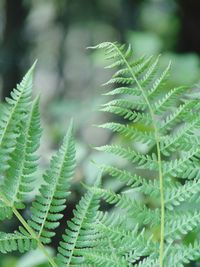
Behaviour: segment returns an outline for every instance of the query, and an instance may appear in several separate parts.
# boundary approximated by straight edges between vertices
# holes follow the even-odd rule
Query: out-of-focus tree
[[[195,52],[199,54],[200,54],[200,37],[199,33],[200,25],[200,18],[199,14],[200,8],[200,1],[198,0],[194,0],[190,1],[186,0],[177,0],[178,4],[179,10],[178,10],[180,18],[180,31],[179,33],[177,47],[178,51],[183,52]]]
[[[26,19],[28,15],[29,11],[29,6],[22,0],[5,0],[4,3],[4,23],[2,40],[0,52],[0,70],[2,77],[3,86],[2,93],[2,99],[9,96],[10,92],[15,85],[19,81],[24,70],[23,66],[25,66],[24,62],[26,53],[27,53],[29,45],[25,32],[24,33],[26,23]]]

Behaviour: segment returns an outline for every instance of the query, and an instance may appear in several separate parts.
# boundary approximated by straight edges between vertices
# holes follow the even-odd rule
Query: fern
[[[107,59],[111,61],[106,68],[115,70],[112,77],[105,85],[115,87],[104,94],[110,99],[100,107],[101,111],[110,113],[121,118],[117,121],[109,121],[98,127],[111,131],[124,137],[126,141],[120,144],[106,144],[96,149],[102,153],[110,153],[124,162],[118,166],[94,163],[100,170],[100,175],[94,185],[84,185],[86,191],[73,211],[73,219],[66,221],[66,227],[54,257],[49,254],[46,245],[51,245],[52,239],[55,235],[66,206],[75,169],[75,144],[73,134],[73,125],[71,121],[61,147],[52,158],[49,166],[43,175],[43,182],[37,194],[31,204],[30,212],[26,213],[26,218],[23,212],[26,207],[26,201],[36,182],[36,176],[38,165],[38,150],[40,142],[41,133],[39,107],[39,98],[32,100],[31,96],[33,75],[35,64],[29,70],[20,84],[12,93],[5,106],[0,121],[0,158],[1,162],[0,171],[1,180],[0,195],[0,220],[14,216],[20,221],[20,227],[11,233],[0,232],[0,253],[6,253],[17,251],[21,253],[38,248],[45,254],[50,266],[57,267],[71,266],[76,267],[103,267],[107,266],[124,267],[160,267],[183,266],[200,258],[199,241],[199,234],[200,212],[199,208],[200,176],[200,143],[198,131],[200,126],[200,120],[198,115],[200,108],[198,92],[194,94],[191,89],[183,86],[166,90],[167,79],[170,74],[170,62],[164,70],[159,67],[160,57],[142,57],[138,59],[133,58],[131,46],[127,46],[116,43],[105,42],[92,48],[104,50]],[[109,177],[118,181],[121,188],[115,193],[112,188],[102,187],[101,183],[102,177]],[[191,244],[187,244],[187,235],[194,231],[198,233]],[[101,210],[101,200],[107,203],[110,208],[106,211]],[[138,144],[142,144],[145,150],[138,149]]]
[[[133,188],[133,197],[135,191],[160,204],[152,208],[148,207],[148,202],[143,204],[129,198],[123,191],[119,194],[115,194],[112,190],[91,188],[107,202],[123,210],[126,219],[138,224],[144,229],[144,234],[148,235],[149,231],[154,235],[155,250],[148,254],[144,260],[140,255],[138,266],[172,266],[172,263],[166,263],[164,259],[170,259],[177,242],[198,226],[200,217],[198,208],[191,210],[191,203],[188,207],[188,211],[179,211],[183,205],[186,210],[186,202],[198,201],[199,187],[199,138],[196,134],[199,124],[199,118],[193,114],[199,111],[199,101],[190,95],[190,89],[182,86],[166,91],[166,83],[170,73],[170,64],[161,72],[159,68],[159,58],[150,57],[146,59],[143,57],[138,60],[134,60],[130,46],[126,47],[117,43],[106,42],[91,48],[105,50],[106,59],[113,62],[106,67],[116,70],[111,79],[104,85],[116,84],[115,88],[103,95],[115,97],[99,109],[105,112],[109,112],[123,117],[122,122],[107,122],[99,127],[108,129],[129,139],[128,147],[114,144],[102,146],[98,150],[116,155],[121,158],[126,159],[129,166],[129,171],[115,166],[99,165],[105,174],[117,179],[126,186]],[[147,148],[147,153],[142,153],[133,146],[138,142],[144,144]],[[182,255],[187,251],[191,247],[183,246]],[[142,131],[137,126],[138,122],[147,130]],[[182,262],[187,263],[195,258],[191,257]],[[159,229],[159,234],[155,233],[153,229]],[[178,267],[178,262],[173,265]]]

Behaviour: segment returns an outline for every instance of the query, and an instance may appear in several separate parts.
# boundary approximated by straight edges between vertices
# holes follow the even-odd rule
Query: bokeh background
[[[103,69],[104,58],[100,52],[93,52],[85,48],[104,41],[117,41],[131,43],[136,57],[142,55],[155,54],[162,54],[162,65],[172,59],[172,74],[169,82],[172,87],[182,84],[198,84],[200,76],[199,56],[200,52],[200,36],[199,32],[200,26],[200,0],[194,0],[67,0],[0,0],[0,89],[2,106],[5,98],[9,95],[11,90],[21,79],[34,60],[38,59],[34,82],[34,95],[41,94],[41,103],[42,125],[44,129],[40,148],[41,160],[40,171],[37,176],[40,177],[48,163],[50,157],[58,147],[67,128],[70,118],[74,117],[77,148],[77,159],[78,165],[73,184],[73,192],[70,198],[66,213],[50,250],[56,246],[68,219],[72,217],[72,210],[82,194],[83,190],[80,181],[91,183],[96,177],[97,169],[91,161],[92,159],[99,162],[105,160],[105,155],[95,152],[91,147],[107,143],[112,139],[121,138],[106,131],[100,130],[92,125],[106,120],[107,114],[103,114],[97,111],[98,107],[104,100],[101,94],[105,91],[101,86],[111,74]],[[38,250],[20,257],[16,254],[9,255],[0,257],[0,267],[37,267],[47,266],[44,257]],[[11,231],[16,228],[17,222],[13,220],[0,225],[0,229]],[[117,186],[113,180],[107,180],[109,184],[117,190]],[[38,186],[43,179],[39,177],[35,190],[37,191]],[[107,162],[112,160],[108,155]]]

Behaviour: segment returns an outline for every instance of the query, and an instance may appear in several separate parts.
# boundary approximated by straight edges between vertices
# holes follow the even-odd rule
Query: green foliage
[[[187,235],[194,230],[198,232],[200,220],[199,199],[199,168],[200,146],[198,129],[200,124],[198,113],[200,108],[198,91],[185,87],[179,87],[167,90],[165,86],[170,73],[170,63],[164,70],[159,67],[159,57],[144,57],[134,60],[131,47],[114,43],[106,42],[94,47],[104,49],[107,59],[113,61],[106,67],[116,70],[111,79],[105,85],[116,85],[106,95],[113,98],[101,106],[100,110],[112,113],[117,120],[104,123],[100,127],[121,135],[127,141],[120,144],[105,145],[97,148],[102,153],[110,153],[126,162],[128,168],[103,164],[97,164],[101,174],[94,185],[86,187],[87,191],[76,206],[73,212],[73,218],[66,223],[66,227],[55,256],[50,255],[46,246],[51,243],[65,211],[75,167],[75,144],[73,134],[73,122],[69,125],[67,133],[59,150],[52,158],[49,166],[43,176],[43,182],[31,205],[30,212],[25,217],[23,212],[28,194],[32,192],[38,165],[38,151],[41,134],[39,107],[39,99],[31,100],[32,80],[34,65],[28,72],[19,86],[12,93],[2,114],[0,124],[0,155],[1,161],[0,174],[2,178],[0,194],[0,219],[4,220],[15,215],[21,225],[12,233],[0,232],[0,253],[6,253],[16,251],[23,253],[37,248],[46,256],[50,266],[58,267],[71,266],[95,266],[99,267],[112,266],[159,267],[184,266],[189,262],[197,260],[200,256],[198,235],[194,238],[193,243],[187,244],[186,239]],[[121,189],[117,192],[101,186],[101,176],[106,177],[110,176],[121,184]],[[110,208],[106,212],[101,210],[101,200],[107,203]]]

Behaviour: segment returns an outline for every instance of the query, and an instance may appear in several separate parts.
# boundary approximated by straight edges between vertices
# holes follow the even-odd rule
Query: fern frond
[[[112,96],[115,95],[113,96],[118,95],[127,95],[136,96],[140,96],[141,94],[140,90],[136,87],[130,88],[132,87],[119,87],[114,89],[110,91],[109,91],[106,93],[103,94],[107,96],[112,95]]]
[[[173,104],[177,102],[178,97],[180,97],[188,88],[184,86],[180,86],[172,89],[168,92],[160,99],[155,103],[154,102],[153,108],[154,112],[159,115],[163,113],[163,111],[167,111]]]
[[[24,114],[27,114],[31,101],[32,83],[33,73],[35,66],[35,62],[23,79],[21,83],[11,92],[11,98],[6,98],[7,106],[3,110],[3,114],[1,115],[0,126],[0,159],[1,163],[0,168],[0,175],[4,174],[4,172],[8,167],[8,162],[10,154],[13,150],[15,146],[15,142],[17,137],[19,133],[18,128],[20,124],[24,118]]]
[[[88,189],[90,190],[104,199],[107,203],[112,204],[113,204],[117,207],[122,208],[120,209],[126,210],[126,218],[127,216],[137,221],[138,224],[145,225],[149,224],[154,225],[154,224],[159,225],[159,211],[158,209],[154,210],[150,210],[147,206],[133,199],[132,199],[126,195],[126,192],[122,192],[121,194],[117,194],[110,190],[103,189],[99,188],[91,187]]]
[[[105,251],[102,253],[98,251],[96,252],[93,250],[89,250],[86,252],[85,250],[84,255],[88,262],[92,264],[92,266],[103,267],[111,267],[109,266],[118,267],[127,267],[127,263],[125,259],[123,258],[117,257],[114,253],[114,255],[109,253]]]
[[[133,163],[137,163],[141,168],[141,166],[145,168],[146,167],[150,169],[151,170],[157,170],[157,159],[155,154],[152,154],[152,156],[147,155],[143,155],[134,151],[133,149],[128,148],[124,148],[117,145],[107,145],[99,147],[96,148],[97,150],[113,154],[121,157]]]
[[[8,233],[0,232],[0,252],[3,253],[7,253],[13,251],[18,251],[21,253],[23,253],[30,250],[34,248],[36,248],[36,240],[27,235],[27,236],[20,233],[16,231],[15,233]]]
[[[157,259],[158,255],[151,254],[150,256],[145,258],[138,263],[139,264],[134,265],[134,267],[157,267],[158,265],[158,261]]]
[[[161,91],[163,87],[166,83],[169,77],[170,67],[171,69],[171,63],[168,64],[168,65],[159,77],[155,79],[155,80],[151,88],[147,91],[147,95],[148,99],[152,100],[153,99],[160,94],[160,90]]]
[[[188,100],[183,104],[182,104],[177,108],[176,108],[174,112],[167,116],[167,117],[163,122],[160,128],[161,131],[164,132],[168,131],[169,130],[178,123],[182,121],[184,121],[184,117],[186,117],[186,114],[198,104],[198,102],[194,100]]]
[[[132,109],[137,110],[139,110],[144,111],[146,108],[146,106],[144,102],[139,99],[138,99],[137,103],[136,101],[135,103],[126,99],[115,99],[117,100],[112,100],[109,102],[105,104],[102,104],[103,107],[110,106],[108,107],[113,106],[114,106],[122,108],[126,108],[132,110]]]
[[[195,178],[196,173],[196,169],[195,167],[199,166],[198,161],[199,156],[200,158],[200,146],[198,147],[193,148],[189,151],[184,153],[180,159],[177,159],[166,162],[163,163],[163,172],[165,176],[171,175],[175,177],[179,177],[185,179],[191,179]]]
[[[186,182],[184,185],[180,185],[176,187],[168,189],[166,189],[165,194],[165,205],[167,209],[172,210],[177,206],[179,206],[181,203],[191,199],[195,197],[200,191],[200,180],[198,179],[194,179],[196,180]]]
[[[171,249],[169,257],[166,257],[165,262],[167,266],[178,267],[184,267],[184,266],[192,261],[199,259],[200,251],[200,245],[198,241],[193,244],[194,245],[190,244],[189,246],[178,244],[176,244],[173,248],[173,250]]]
[[[49,168],[44,175],[45,184],[41,186],[40,191],[40,195],[36,196],[36,198],[32,205],[31,212],[32,213],[31,218],[28,223],[34,230],[37,234],[37,237],[44,243],[49,243],[54,235],[54,229],[58,227],[59,221],[63,216],[61,213],[65,208],[66,199],[69,193],[70,182],[74,172],[75,162],[75,151],[74,142],[72,134],[72,123],[71,123],[68,130],[61,147],[55,156],[53,156]]]
[[[200,213],[197,209],[197,211],[191,212],[184,212],[183,214],[179,213],[175,215],[171,216],[171,218],[168,218],[167,222],[166,223],[166,230],[165,235],[166,239],[168,242],[172,242],[173,240],[177,240],[181,239],[181,237],[191,231],[199,225],[200,221]]]
[[[103,164],[97,164],[95,163],[99,169],[100,168],[105,174],[108,174],[113,177],[117,179],[121,182],[124,183],[128,186],[133,187],[137,187],[142,184],[143,184],[144,180],[139,175],[133,174],[130,172],[124,169],[120,169],[116,167],[111,166]]]
[[[152,56],[150,56],[141,63],[136,65],[132,66],[134,70],[135,75],[138,76],[142,74],[146,70],[148,70],[146,76],[141,81],[141,83],[143,83],[147,82],[147,80],[151,79],[151,75],[150,70],[149,72],[151,66]],[[109,85],[107,84],[113,83],[117,83],[119,82],[114,79],[120,79],[119,81],[120,81],[119,83],[126,84],[126,82],[126,81],[130,81],[127,84],[131,84],[134,83],[134,79],[131,77],[125,77],[130,74],[128,73],[130,72],[128,67],[126,67],[119,70],[115,73],[113,75],[114,78],[113,78],[103,85]],[[155,66],[153,66],[153,68],[154,70]],[[124,65],[124,60],[123,63]],[[152,71],[153,73],[153,69]]]
[[[23,129],[21,127],[20,132],[16,140],[15,150],[10,154],[10,159],[8,163],[9,164],[9,168],[6,174],[2,188],[3,193],[10,204],[10,209],[14,206],[18,208],[24,208],[23,203],[25,199],[27,194],[32,191],[33,187],[33,183],[35,179],[35,172],[37,168],[38,162],[37,163],[38,158],[35,154],[39,146],[41,132],[38,106],[39,102],[37,98],[33,103],[32,107],[24,122]]]
[[[153,222],[157,221],[157,227],[160,224],[160,255],[158,256],[156,249],[149,255],[147,255],[148,260],[139,259],[139,266],[164,266],[163,263],[165,240],[172,243],[197,226],[199,220],[197,212],[187,214],[188,218],[182,218],[180,214],[173,216],[172,212],[176,207],[198,195],[198,181],[200,177],[199,166],[199,137],[194,137],[195,133],[199,123],[192,113],[199,112],[199,105],[196,98],[191,98],[186,95],[188,88],[184,87],[178,87],[167,91],[164,86],[169,76],[171,63],[164,69],[161,74],[158,68],[159,56],[157,59],[149,58],[140,62],[139,65],[133,66],[133,59],[130,47],[128,49],[128,59],[126,56],[126,47],[119,44],[106,42],[95,47],[98,48],[103,48],[105,52],[112,61],[111,67],[117,69],[110,81],[106,84],[119,83],[124,83],[126,86],[115,88],[104,95],[111,95],[118,98],[111,101],[103,106],[103,110],[121,116],[125,119],[129,119],[132,126],[121,123],[111,122],[100,125],[100,127],[109,129],[120,134],[130,140],[130,146],[126,148],[116,145],[106,145],[99,148],[98,150],[122,157],[132,164],[133,169],[140,173],[136,190],[155,201],[160,197],[160,209],[154,209],[160,211],[160,222],[155,215],[151,217]],[[117,194],[108,190],[98,189],[94,189],[105,200],[116,207],[127,207],[132,206],[132,210],[136,211],[133,217],[137,220],[137,214],[140,213],[143,223],[148,215],[143,218],[142,215],[144,211],[137,212],[138,205],[129,199],[125,199],[123,194]],[[136,186],[131,181],[132,175],[130,171],[125,170],[121,170],[115,167],[108,166],[104,168],[110,175],[131,186]],[[152,145],[147,147],[152,150],[143,155],[140,151],[136,152],[132,145],[131,141],[138,141],[145,144]],[[151,129],[148,133],[137,130],[134,123],[139,123]],[[145,176],[150,171],[151,177],[159,177],[159,183],[156,179],[152,180],[147,180],[141,175],[143,170],[146,170]],[[175,178],[191,179],[191,181],[183,181],[183,185],[176,183]],[[152,153],[153,149],[154,144],[156,149],[156,154]],[[162,155],[167,156],[167,158],[162,159]],[[155,255],[152,259],[151,255]]]
[[[81,251],[91,247],[91,243],[95,236],[95,232],[92,228],[88,228],[87,225],[91,225],[95,223],[96,214],[99,206],[99,198],[92,192],[88,192],[81,199],[75,210],[73,212],[75,217],[70,221],[68,221],[68,227],[65,232],[63,236],[63,241],[60,242],[58,249],[58,253],[57,257],[59,266],[71,266],[84,263],[84,258]]]
[[[119,123],[109,122],[111,123],[107,123],[99,125],[98,127],[111,130],[111,131],[119,133],[123,136],[124,136],[131,139],[132,140],[145,143],[151,145],[153,145],[155,142],[153,134],[151,131],[141,131],[136,128],[137,127],[132,127],[128,125],[126,125]]]
[[[188,151],[191,147],[191,143],[193,143],[192,138],[193,140],[193,136],[198,127],[200,122],[199,118],[198,118],[186,123],[182,127],[178,129],[176,133],[172,134],[169,135],[164,137],[161,143],[161,151],[163,155],[169,156],[170,154],[171,153],[176,151],[180,149],[181,150],[183,150]]]
[[[111,267],[183,267],[200,257],[199,240],[199,234],[200,212],[198,208],[200,187],[200,141],[199,126],[200,96],[195,88],[179,87],[168,90],[165,86],[170,70],[170,64],[163,70],[159,70],[159,57],[142,57],[134,60],[131,46],[122,45],[117,43],[105,42],[94,48],[103,48],[109,61],[107,68],[113,69],[114,73],[106,85],[119,85],[105,94],[113,97],[105,104],[101,105],[101,110],[122,117],[118,122],[107,122],[98,127],[108,129],[125,137],[125,146],[113,144],[101,146],[97,150],[111,154],[123,160],[118,167],[101,164],[97,166],[101,169],[105,176],[110,176],[120,182],[117,193],[110,189],[99,188],[100,178],[95,185],[85,186],[88,190],[73,210],[74,217],[67,222],[67,226],[60,243],[55,261],[48,253],[44,245],[51,242],[64,211],[75,164],[75,149],[71,123],[66,136],[61,147],[51,161],[49,167],[43,176],[44,183],[40,188],[39,192],[32,204],[30,217],[27,221],[18,210],[24,208],[27,195],[32,189],[32,183],[35,179],[35,173],[38,163],[37,151],[41,134],[37,98],[32,104],[31,95],[33,66],[27,74],[20,85],[13,91],[0,118],[0,175],[3,181],[0,191],[0,219],[10,218],[14,214],[21,224],[18,231],[11,233],[0,232],[0,252],[5,253],[14,251],[25,252],[38,247],[46,256],[51,266],[56,267],[70,266],[77,267]],[[193,237],[193,245],[184,246],[194,229],[197,235]],[[102,200],[110,209],[106,212],[100,210]]]
[[[131,226],[132,230],[124,230],[124,226],[119,224],[119,220],[114,220],[114,222],[109,219],[108,214],[98,221],[96,226],[102,236],[97,241],[97,248],[101,247],[103,248],[107,247],[109,251],[109,243],[111,243],[114,249],[117,256],[127,260],[127,264],[136,262],[139,258],[150,254],[155,249],[155,245],[152,241],[151,237],[146,238],[144,230],[140,231],[138,225]],[[112,254],[112,248],[110,252]]]
[[[114,113],[112,114],[118,115],[130,121],[135,122],[133,123],[139,122],[143,123],[148,126],[149,125],[151,125],[152,121],[149,115],[145,113],[140,113],[136,111],[132,111],[131,109],[118,107],[119,106],[106,106],[101,108],[98,110],[105,112]]]

